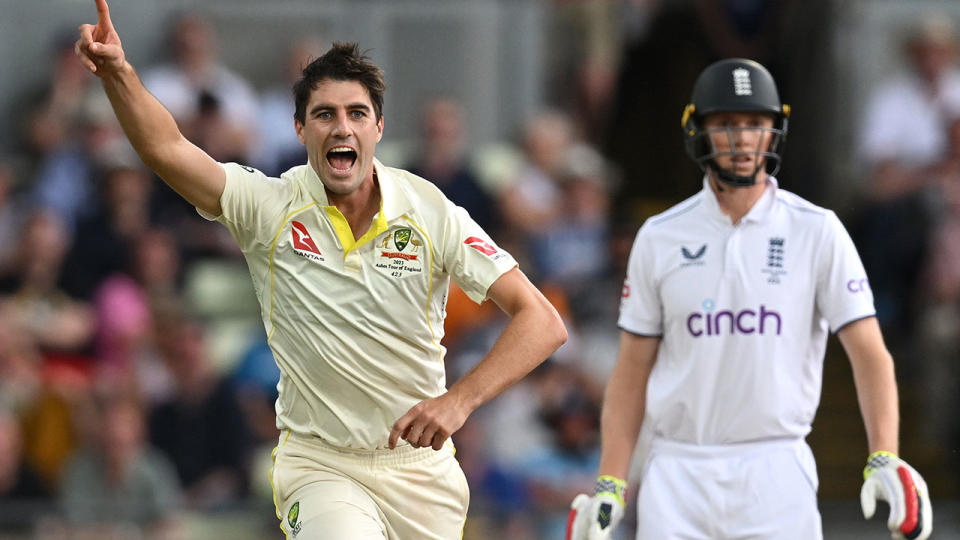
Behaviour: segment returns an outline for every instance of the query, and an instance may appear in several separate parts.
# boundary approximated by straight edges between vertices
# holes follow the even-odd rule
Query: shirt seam
[[[408,222],[422,234],[427,242],[427,245],[430,258],[427,270],[429,272],[428,277],[428,286],[426,298],[426,318],[428,327],[431,333],[431,343],[438,348],[438,356],[442,361],[442,348],[436,339],[436,334],[432,325],[430,315],[430,308],[432,299],[433,281],[433,244],[429,234],[408,216],[403,216],[403,219]]]

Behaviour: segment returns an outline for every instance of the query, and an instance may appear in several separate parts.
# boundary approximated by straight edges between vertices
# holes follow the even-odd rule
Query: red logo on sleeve
[[[321,254],[306,227],[301,223],[297,221],[292,221],[292,239],[294,248],[297,249],[311,252],[321,256]]]
[[[497,253],[497,249],[482,239],[475,237],[469,237],[463,242],[467,245],[488,256],[492,256]]]

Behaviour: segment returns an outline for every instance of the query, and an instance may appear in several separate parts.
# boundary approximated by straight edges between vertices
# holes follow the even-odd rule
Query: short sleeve
[[[448,272],[455,283],[476,303],[481,303],[486,299],[489,287],[503,274],[517,266],[517,262],[508,252],[497,246],[489,236],[468,214],[463,208],[456,206],[451,201],[445,201],[445,223],[440,252],[444,269]]]
[[[835,332],[845,325],[858,319],[875,315],[873,296],[863,265],[852,240],[835,213],[827,212],[820,241],[821,250],[817,264],[817,280],[816,301],[818,310],[827,321],[831,330]]]
[[[648,336],[663,336],[663,312],[659,294],[654,276],[655,268],[654,253],[652,249],[647,227],[642,227],[638,233],[631,250],[622,292],[618,324],[620,328],[631,333]]]
[[[213,216],[197,208],[197,212],[204,218],[217,221],[225,225],[244,251],[254,244],[266,244],[272,241],[278,219],[282,219],[289,202],[288,184],[279,179],[269,177],[256,169],[234,163],[221,164],[226,174],[224,191],[220,198],[221,216]]]

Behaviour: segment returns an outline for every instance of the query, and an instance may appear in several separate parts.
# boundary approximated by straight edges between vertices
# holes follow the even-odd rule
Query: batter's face
[[[375,146],[383,136],[383,118],[377,119],[368,91],[361,83],[353,81],[328,80],[320,82],[312,91],[306,107],[304,122],[294,121],[300,142],[305,145],[311,165],[317,173],[327,191],[340,197],[350,195],[365,183],[373,181],[373,162]]]
[[[772,115],[762,113],[742,112],[725,112],[708,115],[704,119],[704,129],[708,133],[713,149],[718,155],[714,160],[719,167],[738,176],[750,176],[757,170],[764,171],[765,158],[763,153],[769,149],[773,135],[772,129],[774,122]]]

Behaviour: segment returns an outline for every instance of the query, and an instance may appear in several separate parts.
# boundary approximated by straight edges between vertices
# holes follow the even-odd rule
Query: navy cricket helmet
[[[775,81],[767,69],[753,60],[738,58],[731,58],[715,62],[703,70],[695,82],[690,103],[684,109],[681,121],[687,154],[706,172],[709,167],[722,182],[739,187],[753,185],[761,168],[765,167],[770,175],[776,174],[780,167],[782,149],[786,138],[790,106],[781,103]],[[756,130],[773,134],[768,148],[757,148],[757,168],[748,176],[737,175],[720,167],[715,160],[719,155],[734,155],[733,132],[740,129]],[[773,128],[721,128],[708,130],[703,129],[703,118],[709,114],[722,112],[755,112],[770,113],[774,118]],[[724,130],[730,139],[730,152],[717,152],[711,136]]]

